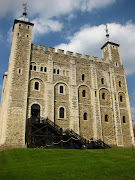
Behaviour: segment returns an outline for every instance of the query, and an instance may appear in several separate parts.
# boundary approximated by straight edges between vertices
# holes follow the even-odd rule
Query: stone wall
[[[32,32],[32,25],[30,24],[17,21],[14,26],[14,30],[7,80],[4,80],[1,106],[0,131],[1,144],[5,143],[8,144],[25,146],[25,132],[26,118],[31,117],[31,108],[33,104],[38,104],[40,108],[40,116],[46,118],[46,116],[64,129],[71,129],[88,139],[92,137],[104,140],[106,144],[121,146],[130,146],[133,142],[133,135],[132,128],[130,107],[124,71],[121,61],[119,49],[119,45],[108,41],[102,48],[103,59],[99,60],[95,57],[90,58],[90,56],[77,53],[73,56],[73,52],[68,52],[64,53],[64,50],[57,49],[57,53],[55,49],[49,47],[47,51],[45,47],[40,45],[36,48],[34,44],[31,44]],[[63,117],[60,116],[60,108],[63,108],[64,113]],[[6,101],[3,103],[3,98]]]

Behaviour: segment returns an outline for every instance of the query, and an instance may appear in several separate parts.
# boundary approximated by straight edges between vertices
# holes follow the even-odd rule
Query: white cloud
[[[79,52],[85,54],[90,54],[91,51],[91,55],[98,56],[99,56],[100,48],[100,47],[104,41],[104,25],[101,25],[97,27],[95,25],[94,27],[86,26],[80,29],[80,31],[75,33],[74,36],[70,37],[68,37],[66,38],[71,40],[70,41],[68,44],[61,44],[56,47],[57,48],[62,49],[62,48],[67,51],[67,50],[75,52]]]
[[[99,0],[88,0],[86,1],[82,1],[81,4],[81,10],[84,11],[92,11],[94,9],[104,8],[105,7],[116,2],[116,0],[110,0],[112,1],[108,0],[101,0],[103,1]]]
[[[63,15],[67,15],[68,19],[69,20],[70,20],[75,17],[74,12],[78,10],[83,11],[92,11],[95,7],[96,9],[103,8],[104,8],[109,5],[116,2],[116,0],[102,0],[102,3],[101,0],[61,0],[63,1],[57,0],[45,0],[47,1],[39,0],[27,0],[28,6],[28,12],[29,16],[33,22],[37,23],[39,27],[35,26],[35,30],[37,37],[39,32],[40,34],[46,33],[52,31],[59,31],[61,30],[63,25],[58,21],[52,19],[55,17],[59,18],[59,17]],[[18,1],[14,0],[3,0],[1,1],[0,2],[0,18],[2,18],[6,16],[16,18],[22,15],[22,8],[21,4],[25,3],[25,1],[23,0]],[[39,17],[35,19],[34,17]]]
[[[33,21],[35,28],[34,26],[33,33],[33,39],[40,34],[42,34],[47,33],[51,31],[55,32],[57,31],[61,31],[61,30],[63,26],[62,24],[55,20],[48,19],[44,20],[38,18]]]
[[[71,51],[76,52],[82,53],[83,54],[87,54],[92,56],[96,56],[100,58],[101,58],[101,51],[100,49],[106,39],[105,36],[105,25],[99,25],[101,26],[97,26],[89,27],[91,26],[86,26],[82,28],[71,37],[66,37],[71,40],[70,41],[68,44],[61,44],[55,47],[57,48]],[[120,48],[122,61],[123,62],[126,74],[131,74],[135,73],[135,47],[135,25],[131,23],[133,22],[129,22],[125,25],[123,25],[114,23],[108,24],[110,36],[111,37],[109,38],[115,42],[120,44]]]
[[[75,0],[61,0],[63,1],[57,0],[45,0],[47,1],[39,0],[27,0],[29,10],[29,14],[32,15],[38,14],[40,16],[38,17],[43,17],[50,18],[54,16],[58,16],[68,14],[76,10],[87,11],[91,11],[96,8],[96,9],[103,8],[107,6],[116,2],[116,0]],[[0,17],[4,17],[8,14],[10,14],[10,16],[14,16],[21,13],[21,4],[25,3],[25,1],[23,0],[18,1],[14,0],[1,0],[0,3]]]
[[[74,14],[70,14],[67,18],[68,21],[72,21],[71,20],[76,18],[77,16]]]
[[[13,33],[12,34],[12,29],[11,27],[7,34],[7,38],[8,36],[7,41],[9,44],[8,45],[10,46],[12,41],[12,37]]]

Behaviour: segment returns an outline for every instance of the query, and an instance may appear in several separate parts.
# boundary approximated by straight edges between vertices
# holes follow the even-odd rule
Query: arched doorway
[[[40,106],[37,104],[33,104],[31,107],[31,116],[34,117],[40,117]]]

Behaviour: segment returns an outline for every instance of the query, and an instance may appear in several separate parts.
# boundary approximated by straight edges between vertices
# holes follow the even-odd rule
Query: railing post
[[[61,137],[63,133],[63,129],[61,128],[60,128],[60,133]]]
[[[73,149],[73,139],[71,137],[70,144],[70,148]]]

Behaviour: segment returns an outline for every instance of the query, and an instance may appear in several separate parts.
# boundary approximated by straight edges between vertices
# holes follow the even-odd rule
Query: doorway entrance
[[[34,117],[40,117],[40,106],[37,104],[33,104],[31,107],[31,116]]]

